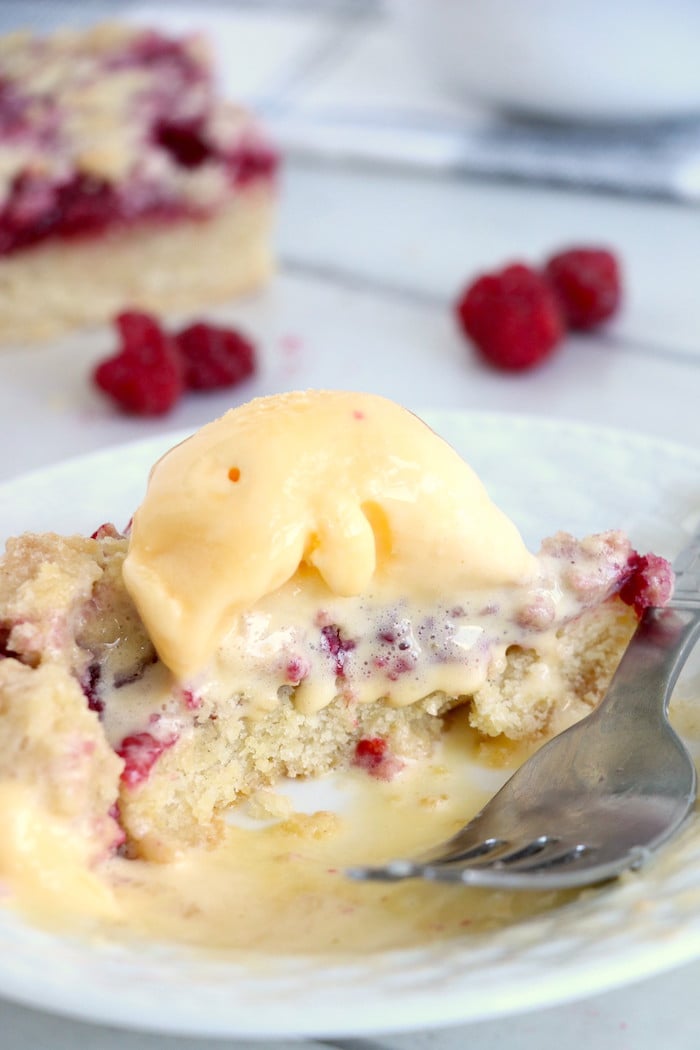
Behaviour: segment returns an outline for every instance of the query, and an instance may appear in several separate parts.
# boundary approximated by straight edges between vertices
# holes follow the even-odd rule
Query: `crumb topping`
[[[176,214],[207,214],[219,207],[237,185],[272,175],[277,160],[246,111],[217,97],[211,58],[205,39],[195,33],[173,40],[153,30],[110,24],[83,31],[63,31],[45,37],[21,32],[0,38],[0,255],[30,245],[57,231],[63,236],[84,234],[114,221],[129,222],[146,215],[164,218]]]

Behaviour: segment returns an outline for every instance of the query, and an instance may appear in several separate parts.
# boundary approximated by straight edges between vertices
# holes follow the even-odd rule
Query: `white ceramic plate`
[[[490,935],[428,945],[423,948],[344,960],[243,955],[223,961],[192,954],[173,946],[152,944],[137,952],[123,945],[85,942],[31,928],[13,915],[0,913],[0,993],[26,1004],[114,1025],[195,1035],[279,1037],[375,1033],[480,1020],[562,1002],[630,982],[700,956],[700,818],[642,874],[585,894],[570,906]],[[647,438],[577,425],[503,416],[442,414],[425,417],[477,468],[497,502],[515,518],[531,546],[559,527],[582,533],[613,526],[625,528],[640,548],[672,556],[700,517],[700,453]],[[31,528],[89,532],[106,519],[123,525],[142,496],[149,465],[174,440],[172,435],[82,458],[0,486],[0,536]],[[691,668],[682,688],[694,690],[696,672]]]

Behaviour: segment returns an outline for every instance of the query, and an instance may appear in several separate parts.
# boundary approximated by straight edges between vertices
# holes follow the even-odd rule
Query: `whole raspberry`
[[[498,273],[482,275],[466,289],[456,304],[457,315],[464,332],[470,337],[486,360],[502,370],[517,371],[530,368],[550,355],[562,338],[564,330],[560,307],[549,285],[536,271],[523,264],[513,264]]]
[[[190,389],[205,390],[235,385],[255,372],[255,350],[251,342],[236,331],[199,322],[188,326],[176,335],[175,339],[184,362],[186,386]]]
[[[121,337],[121,347],[116,355],[100,363],[94,371],[94,382],[126,412],[148,416],[155,416],[167,413],[179,399],[184,389],[183,368],[178,350],[174,342],[150,315],[136,311],[128,311],[117,316],[116,325]]]
[[[545,275],[550,282],[558,298],[567,323],[571,329],[586,330],[593,328],[613,316],[618,309],[622,293],[620,268],[615,256],[608,250],[596,248],[573,248],[559,253],[550,258],[545,267]]]

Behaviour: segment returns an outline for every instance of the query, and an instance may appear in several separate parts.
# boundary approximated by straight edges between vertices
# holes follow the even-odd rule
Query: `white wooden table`
[[[307,386],[363,389],[383,393],[416,409],[449,408],[493,410],[572,419],[638,431],[696,447],[700,444],[700,213],[671,203],[377,168],[291,161],[286,165],[278,233],[279,274],[264,295],[220,312],[248,328],[258,341],[264,362],[259,377],[232,399]],[[619,321],[598,335],[569,339],[562,351],[541,369],[513,377],[482,367],[456,330],[449,307],[463,282],[478,271],[514,258],[541,259],[550,249],[578,241],[610,243],[623,259],[628,293]],[[196,428],[231,405],[230,394],[187,400],[164,422],[139,421],[115,415],[89,384],[89,367],[111,348],[111,336],[105,332],[38,349],[8,352],[0,356],[1,481],[76,454],[169,429]],[[599,1050],[698,1050],[700,961],[646,983],[518,1018],[378,1040],[383,1048],[455,1050],[469,1044],[482,1050],[549,1050],[595,1048]],[[6,1003],[0,1003],[1,1050],[67,1050],[79,1044],[85,1050],[205,1050],[215,1043],[124,1033],[49,1017]]]

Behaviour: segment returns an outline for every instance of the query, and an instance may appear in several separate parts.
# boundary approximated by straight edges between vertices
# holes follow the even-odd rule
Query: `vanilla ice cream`
[[[421,605],[467,591],[512,585],[531,576],[537,567],[513,524],[491,501],[476,475],[454,450],[413,414],[380,396],[356,393],[308,391],[261,398],[231,411],[170,451],[153,468],[144,502],[135,515],[123,578],[163,662],[181,679],[201,671],[240,616],[294,580],[328,592],[328,596],[353,597],[370,593],[376,602],[385,604],[405,595]]]

